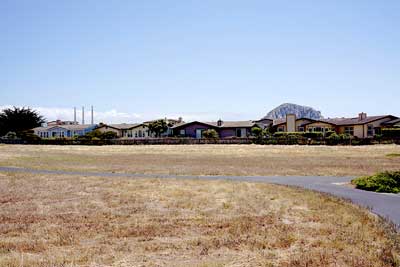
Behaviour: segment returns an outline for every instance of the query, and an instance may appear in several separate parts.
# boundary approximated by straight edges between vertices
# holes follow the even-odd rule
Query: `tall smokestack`
[[[91,106],[91,125],[95,124],[94,123],[94,119],[93,106]]]
[[[78,124],[77,123],[76,116],[76,107],[74,107],[74,125]]]
[[[85,123],[84,112],[84,108],[82,105],[82,125],[86,124]]]

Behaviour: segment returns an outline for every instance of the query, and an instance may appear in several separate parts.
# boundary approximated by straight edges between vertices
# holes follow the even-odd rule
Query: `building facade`
[[[360,138],[371,138],[380,133],[382,128],[386,128],[393,121],[392,125],[396,125],[397,117],[391,115],[369,116],[365,113],[360,113],[357,117],[351,118],[339,118],[315,120],[304,118],[298,118],[293,114],[288,114],[286,118],[287,119],[274,121],[273,126],[277,132],[320,132],[324,134],[329,131],[334,131],[339,134],[348,134]]]

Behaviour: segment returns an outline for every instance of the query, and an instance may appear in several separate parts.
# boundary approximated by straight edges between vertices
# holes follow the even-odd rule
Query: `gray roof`
[[[82,125],[53,125],[45,127],[37,127],[32,130],[39,131],[46,131],[52,128],[62,128],[68,130],[76,131],[83,130],[93,127],[97,126],[96,125],[86,124]]]
[[[103,127],[109,127],[114,128],[120,130],[122,130],[131,129],[139,126],[143,124],[141,123],[131,123],[133,124],[126,123],[122,123],[120,124],[106,124],[98,125],[97,129],[98,128]]]
[[[218,122],[207,122],[195,121],[184,123],[177,124],[172,127],[173,128],[177,128],[194,123],[199,123],[203,124],[208,125],[211,127],[220,128],[249,128],[254,126],[257,124],[253,121],[249,120],[250,121],[222,121],[222,125],[220,126],[218,126]]]
[[[330,123],[333,124],[340,126],[351,125],[357,125],[369,123],[378,120],[383,119],[387,117],[394,117],[390,115],[381,115],[379,116],[368,116],[364,119],[361,120],[357,117],[351,118],[341,118],[323,119],[319,121]]]
[[[390,121],[388,121],[382,124],[389,125],[396,124],[400,123],[400,118],[395,119]]]
[[[359,125],[368,123],[388,117],[397,118],[391,115],[381,115],[379,116],[368,116],[364,119],[360,120],[358,117],[350,118],[333,118],[314,120],[313,119],[301,118],[295,119],[298,120],[309,120],[309,122],[304,123],[299,126],[303,126],[314,122],[320,122],[327,123],[338,126],[355,125]],[[274,120],[274,126],[286,123],[286,119],[282,118],[284,119],[280,119]]]

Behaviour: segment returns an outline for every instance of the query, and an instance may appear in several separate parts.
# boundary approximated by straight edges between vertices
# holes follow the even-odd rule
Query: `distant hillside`
[[[287,113],[288,114],[295,114],[299,118],[304,117],[302,118],[318,119],[322,119],[323,117],[320,111],[318,111],[311,107],[294,104],[289,103],[285,103],[275,108],[269,112],[268,113],[264,118],[274,119],[285,118]]]

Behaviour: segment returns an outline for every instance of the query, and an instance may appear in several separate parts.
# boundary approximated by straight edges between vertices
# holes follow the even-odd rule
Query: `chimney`
[[[217,122],[217,126],[221,127],[223,123],[223,122],[220,118]]]
[[[286,117],[286,129],[287,127],[286,131],[289,132],[296,132],[296,115],[294,114],[287,114]]]
[[[358,114],[358,118],[360,122],[361,121],[367,118],[367,114],[363,112],[362,112]]]
[[[91,106],[91,125],[95,124],[94,123],[94,119],[93,106]]]
[[[179,117],[178,119],[178,123],[181,123],[183,121],[182,117]]]
[[[84,114],[84,108],[82,105],[82,125],[86,124],[85,123]]]
[[[76,107],[74,107],[74,125],[77,125],[76,114]]]

